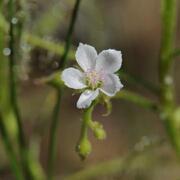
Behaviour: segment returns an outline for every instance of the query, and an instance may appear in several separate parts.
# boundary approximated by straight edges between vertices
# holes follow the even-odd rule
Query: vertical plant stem
[[[58,126],[58,122],[60,110],[61,99],[62,95],[62,90],[61,88],[57,88],[55,89],[57,94],[56,99],[57,99],[56,102],[53,113],[51,126],[50,129],[50,137],[48,153],[48,178],[49,180],[52,179],[53,174],[54,170],[56,156],[57,144],[57,138]]]
[[[19,163],[13,150],[13,148],[5,127],[1,115],[0,116],[0,131],[2,138],[5,149],[7,154],[9,158],[10,163],[12,171],[13,172],[16,179],[19,180],[24,180],[23,175],[20,164]]]
[[[15,37],[14,32],[15,26],[12,22],[12,18],[14,17],[15,13],[15,1],[13,0],[9,0],[8,7],[9,11],[9,47],[11,51],[10,55],[9,56],[9,81],[10,85],[9,87],[10,99],[11,105],[13,110],[17,125],[18,133],[18,139],[20,151],[20,153],[22,164],[26,177],[27,180],[29,179],[29,180],[33,179],[33,177],[30,166],[28,160],[29,157],[28,156],[27,145],[26,147],[25,137],[21,120],[20,113],[17,101],[16,82],[16,64],[15,59],[16,61],[15,50]]]
[[[79,7],[81,0],[76,0],[76,1],[73,11],[71,20],[69,26],[68,32],[66,38],[65,49],[62,57],[60,63],[60,69],[63,69],[65,67],[67,59],[68,54],[70,49],[72,38],[72,34],[74,30],[75,23],[77,18]]]
[[[56,157],[57,142],[57,138],[59,119],[60,107],[61,103],[61,99],[63,91],[63,87],[56,87],[57,93],[56,103],[53,114],[50,131],[49,147],[48,152],[48,180],[50,180],[53,178],[54,168]],[[72,34],[74,30],[74,28],[78,13],[79,10],[80,0],[76,0],[75,5],[73,10],[69,27],[68,32],[66,37],[65,48],[64,52],[61,59],[59,69],[61,69],[61,70],[65,67],[67,60],[67,59],[71,44]]]
[[[171,141],[178,155],[180,155],[180,141],[177,130],[174,117],[173,116],[174,111],[175,107],[173,84],[172,67],[173,69],[173,58],[171,55],[173,51],[174,47],[174,42],[176,19],[176,15],[177,1],[175,0],[162,0],[162,32],[161,49],[160,53],[159,70],[159,74],[161,89],[161,95],[160,99],[161,103],[161,118],[164,120],[165,126]]]
[[[88,129],[91,123],[92,119],[92,113],[95,105],[95,101],[94,103],[92,103],[90,107],[84,110],[83,115],[81,130],[81,132],[79,140],[77,145],[76,150],[78,153],[81,159],[83,160],[88,156],[91,151],[91,144],[88,139]]]
[[[5,123],[8,123],[8,114],[7,110],[9,110],[9,101],[7,89],[8,88],[7,83],[6,71],[7,65],[7,60],[3,53],[3,50],[5,45],[6,37],[5,39],[6,33],[6,31],[0,25],[0,61],[1,59],[0,68],[0,86],[3,87],[0,91],[0,132],[2,140],[5,150],[6,153],[10,163],[10,166],[15,178],[19,180],[23,180],[23,174],[22,169],[16,157],[13,147],[11,143],[10,136],[8,133],[8,129]],[[0,4],[0,10],[1,12],[3,8],[2,5],[2,1]],[[3,16],[0,17],[1,18],[3,18],[5,22],[5,20]],[[4,25],[3,23],[2,26]]]
[[[10,37],[9,43],[9,47],[11,52],[9,56],[9,75],[10,87],[9,89],[10,93],[10,97],[11,103],[14,113],[16,117],[18,129],[18,138],[20,146],[20,147],[24,148],[25,146],[25,141],[24,136],[23,129],[20,117],[19,108],[17,102],[16,82],[15,62],[15,51],[14,53],[15,48],[14,31],[14,26],[12,22],[11,22],[14,15],[14,5],[13,0],[9,0],[9,23],[10,27],[9,32],[9,39]]]
[[[83,121],[81,129],[81,132],[80,139],[84,139],[88,137],[87,136],[89,124],[91,122],[92,118],[92,114],[94,107],[95,104],[93,103],[90,107],[84,110]]]
[[[88,135],[88,130],[89,126],[92,121],[92,115],[96,102],[93,102],[90,107],[84,110],[83,115],[83,120],[81,128],[80,141],[78,142],[85,140],[83,139],[87,139]]]

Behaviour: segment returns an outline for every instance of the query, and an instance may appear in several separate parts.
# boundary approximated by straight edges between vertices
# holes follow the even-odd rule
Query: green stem
[[[61,98],[63,91],[63,87],[59,87],[61,88],[57,88],[58,93],[56,103],[51,124],[50,135],[49,147],[48,152],[49,152],[48,157],[48,180],[50,180],[53,178],[54,168],[53,168],[55,163],[56,157],[57,139],[58,126],[59,120],[58,121],[60,111],[61,99]],[[76,0],[76,1],[71,18],[71,19],[67,35],[66,40],[64,52],[62,57],[60,63],[59,69],[61,70],[65,67],[68,55],[68,54],[70,50],[72,35],[77,17],[77,16],[79,9],[80,4],[80,0]],[[53,167],[50,167],[51,166]]]
[[[58,123],[59,116],[60,110],[60,106],[62,94],[62,89],[58,88],[56,88],[57,97],[56,98],[56,103],[54,109],[51,125],[50,130],[50,138],[49,143],[48,160],[48,178],[49,180],[52,179],[54,167],[55,165],[56,156],[57,140]]]
[[[92,105],[88,108],[84,110],[83,117],[83,121],[81,129],[81,132],[80,139],[84,139],[87,138],[88,128],[89,125],[92,119],[92,113],[95,105],[93,102]]]
[[[153,111],[158,112],[159,110],[159,109],[158,105],[154,102],[148,99],[147,98],[133,92],[131,92],[127,90],[122,90],[113,97],[115,99],[119,98],[133,103],[144,108],[149,109]]]
[[[31,45],[42,48],[43,49],[45,49],[51,52],[60,56],[62,55],[64,51],[64,47],[63,44],[65,43],[58,44],[60,43],[55,43],[48,40],[46,40],[34,35],[26,33],[24,33],[23,38],[25,41],[26,42]],[[69,60],[74,58],[74,51],[71,49],[68,55]]]
[[[24,178],[23,179],[23,174],[21,169],[21,165],[19,164],[15,154],[13,150],[13,148],[11,144],[11,142],[8,135],[4,124],[1,115],[0,116],[0,131],[4,145],[7,155],[8,155],[11,166],[12,172],[13,172],[16,179],[19,180],[23,180]]]
[[[128,73],[121,70],[118,73],[121,79],[133,85],[139,85],[143,87],[149,91],[150,91],[156,95],[159,95],[160,91],[160,88],[152,83],[147,81],[147,80],[144,79],[134,75]]]
[[[176,57],[180,56],[180,49],[175,49],[173,53],[172,54],[172,58],[176,58]]]
[[[72,32],[73,34],[75,24],[77,17],[79,9],[79,7],[81,0],[76,0],[76,1],[73,11],[72,16],[69,27],[66,39],[65,49],[62,57],[60,61],[60,65],[59,67],[60,69],[64,69],[64,68],[66,64],[68,54],[70,49],[72,38]]]
[[[10,84],[9,88],[10,98],[11,105],[14,112],[15,117],[17,125],[18,131],[18,139],[20,151],[20,154],[22,162],[23,167],[26,175],[26,179],[33,179],[33,174],[32,176],[31,170],[29,166],[28,159],[28,155],[23,128],[21,120],[20,113],[17,101],[16,82],[16,67],[15,58],[16,60],[15,51],[15,45],[14,28],[15,28],[13,23],[12,22],[12,18],[14,17],[15,11],[15,7],[14,6],[15,4],[13,0],[9,0],[8,6],[9,8],[9,36],[10,38],[9,43],[9,47],[11,51],[10,55],[9,56],[9,80]]]
[[[15,58],[15,48],[14,31],[14,26],[12,22],[11,21],[13,17],[14,13],[14,5],[13,0],[9,0],[9,15],[10,13],[9,20],[10,27],[9,30],[9,34],[10,38],[9,43],[9,47],[11,51],[9,58],[9,70],[10,86],[9,91],[10,89],[10,98],[12,107],[14,111],[14,113],[16,117],[18,129],[18,138],[20,146],[24,148],[25,146],[25,142],[23,129],[20,116],[19,109],[17,102],[16,82],[16,74],[15,67],[16,69]]]
[[[9,159],[11,169],[16,179],[23,180],[23,173],[20,165],[16,157],[16,155],[14,151],[13,146],[11,143],[10,136],[8,133],[8,126],[9,126],[8,122],[10,122],[8,117],[9,111],[12,111],[9,108],[9,99],[7,89],[8,89],[8,85],[6,73],[7,67],[7,60],[5,56],[3,55],[3,51],[6,39],[6,35],[7,35],[2,26],[4,26],[4,24],[3,22],[0,26],[0,57],[1,61],[0,66],[0,86],[3,87],[0,91],[0,131],[6,154]],[[0,15],[0,22],[2,19],[4,23],[5,21],[5,19],[3,15],[1,13]],[[2,6],[0,6],[0,11],[2,11]]]
[[[180,142],[179,138],[180,138],[177,134],[177,131],[179,131],[176,126],[174,118],[175,103],[174,99],[173,80],[172,72],[173,64],[173,59],[171,55],[173,51],[174,47],[175,26],[176,24],[176,12],[177,4],[176,0],[162,0],[162,34],[161,47],[159,65],[159,74],[161,89],[161,95],[160,99],[161,103],[161,117],[164,121],[166,129],[172,143],[172,144],[176,150],[177,154],[180,155]]]
[[[80,137],[77,145],[76,150],[77,151],[79,155],[82,159],[83,160],[88,156],[91,151],[91,145],[88,139],[88,129],[91,123],[92,119],[92,113],[95,106],[95,102],[93,102],[89,108],[85,109],[83,113],[83,117],[81,131]]]

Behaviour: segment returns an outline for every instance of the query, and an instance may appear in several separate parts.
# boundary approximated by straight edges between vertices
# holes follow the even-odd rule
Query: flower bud
[[[89,140],[86,138],[84,138],[84,140],[83,138],[77,146],[76,151],[77,151],[79,155],[82,159],[83,160],[90,154],[92,147],[91,149],[91,144]]]
[[[104,129],[102,128],[97,128],[95,129],[94,130],[94,135],[97,139],[102,140],[106,138],[106,133]]]

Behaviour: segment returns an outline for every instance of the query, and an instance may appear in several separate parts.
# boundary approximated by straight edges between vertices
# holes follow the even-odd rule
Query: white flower
[[[64,81],[65,85],[69,87],[69,88],[78,89],[84,89],[84,92],[81,94],[79,99],[77,103],[77,107],[80,108],[85,108],[89,107],[93,100],[99,95],[100,91],[107,95],[108,96],[114,96],[123,86],[120,81],[119,77],[115,74],[114,73],[118,71],[120,69],[122,62],[122,55],[120,51],[118,51],[111,49],[106,50],[102,51],[98,56],[94,47],[84,44],[80,43],[78,48],[76,52],[76,58],[77,62],[81,68],[82,70],[81,72],[80,70],[73,68],[69,68],[65,69],[62,73],[62,80]]]

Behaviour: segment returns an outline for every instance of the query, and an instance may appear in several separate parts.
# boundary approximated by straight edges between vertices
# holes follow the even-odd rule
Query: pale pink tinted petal
[[[66,69],[62,72],[62,76],[61,77],[67,87],[68,86],[70,88],[77,89],[81,89],[86,87],[85,82],[85,77],[84,73],[83,73],[77,69],[73,68],[68,68]]]
[[[89,70],[90,69],[94,69],[95,67],[97,55],[97,53],[94,47],[93,47],[89,45],[80,43],[78,48],[76,52],[76,59],[80,67],[85,71]]]
[[[119,77],[117,75],[113,74],[108,74],[107,76],[106,74],[105,80],[103,86],[99,89],[108,96],[114,96],[123,86],[121,82],[120,81]]]
[[[81,94],[78,100],[77,104],[77,108],[83,109],[84,108],[88,108],[91,104],[94,99],[99,95],[99,90],[97,89],[96,91],[88,90],[87,90]]]
[[[98,56],[98,57],[96,61],[96,68],[94,68],[98,71],[102,71],[102,70],[106,73],[113,73],[119,70],[122,64],[122,56],[121,51],[117,51],[112,49],[108,49],[110,50],[105,50],[101,52]]]

